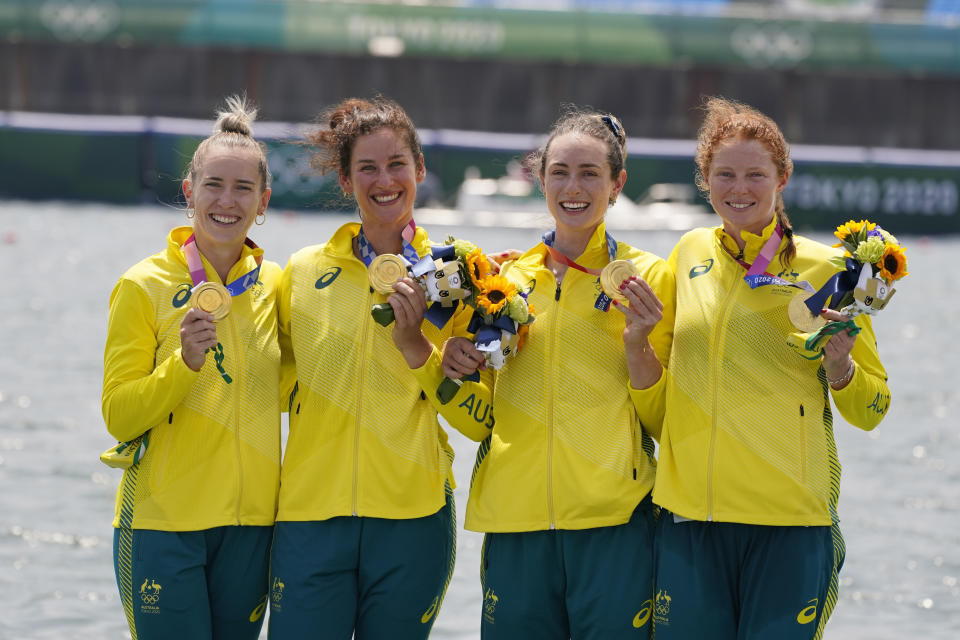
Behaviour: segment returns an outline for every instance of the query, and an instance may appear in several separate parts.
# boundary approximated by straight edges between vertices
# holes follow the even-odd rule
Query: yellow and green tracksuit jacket
[[[412,372],[392,340],[393,325],[384,328],[371,318],[370,307],[386,298],[371,291],[365,264],[353,255],[352,243],[361,225],[352,222],[340,228],[327,243],[304,248],[293,255],[283,273],[279,298],[281,348],[294,356],[297,389],[290,402],[290,433],[284,455],[278,521],[312,521],[352,515],[396,519],[418,518],[434,513],[445,505],[445,482],[453,486],[451,467],[453,452],[436,416],[436,389],[443,377],[437,348],[423,366]],[[425,320],[422,331],[432,344],[440,346],[457,326],[463,331],[471,313],[462,306],[441,331]],[[412,244],[421,256],[427,255],[431,246],[425,230],[417,228]],[[490,433],[485,425],[474,423],[463,430],[467,436],[480,441]]]
[[[634,390],[630,386],[623,344],[624,315],[612,307],[606,313],[593,306],[601,290],[598,277],[570,268],[559,287],[551,271],[544,264],[547,248],[542,242],[502,269],[502,274],[526,292],[536,316],[525,343],[498,373],[484,372],[479,383],[468,383],[442,413],[451,424],[465,423],[485,414],[492,404],[495,423],[491,437],[479,448],[466,514],[466,529],[487,532],[519,532],[552,529],[582,529],[623,524],[655,484],[654,437],[659,437],[664,405],[664,376],[648,390]],[[649,337],[661,363],[667,363],[672,334],[674,299],[673,275],[663,259],[618,242],[615,259],[631,259],[664,305],[663,318]],[[610,261],[602,223],[576,261],[584,267],[601,269]]]
[[[112,293],[104,359],[102,408],[108,431],[122,442],[149,431],[147,451],[139,464],[125,471],[117,496],[114,527],[176,531],[193,531],[228,525],[271,525],[274,521],[279,487],[280,447],[280,352],[277,340],[276,290],[282,273],[278,264],[262,261],[258,282],[233,300],[229,316],[217,322],[218,345],[199,372],[192,371],[181,358],[179,325],[189,308],[192,283],[182,246],[193,230],[182,226],[169,233],[166,250],[137,263],[122,276]],[[228,282],[256,268],[255,256],[263,252],[244,246],[240,259],[230,271]],[[207,279],[220,282],[215,269],[203,258]]]
[[[683,236],[668,259],[676,274],[678,306],[667,385],[666,410],[654,502],[679,515],[691,519],[766,525],[830,525],[836,523],[840,469],[834,438],[830,396],[843,417],[856,427],[871,430],[883,419],[891,399],[869,316],[861,315],[855,320],[862,330],[851,353],[857,366],[852,381],[839,392],[829,388],[818,355],[793,348],[787,336],[796,331],[787,316],[788,301],[801,290],[787,285],[770,285],[751,290],[744,280],[745,270],[723,247],[724,242],[736,252],[735,243],[720,229],[696,229]],[[827,262],[838,250],[796,235],[797,256],[786,269],[775,256],[767,271],[792,282],[807,281],[817,290],[837,270]],[[745,232],[745,261],[751,264],[775,227],[774,221],[759,236]]]

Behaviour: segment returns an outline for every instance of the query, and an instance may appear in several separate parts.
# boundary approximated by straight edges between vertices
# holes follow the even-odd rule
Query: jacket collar
[[[329,254],[341,258],[352,258],[360,262],[353,252],[353,240],[358,235],[362,225],[357,222],[350,222],[343,225],[335,232],[326,245],[326,250]],[[431,244],[426,230],[418,226],[415,231],[414,239],[411,243],[421,257],[430,252]]]
[[[583,252],[578,256],[567,256],[584,267],[600,269],[607,265],[610,260],[607,242],[605,224],[602,220],[591,236]],[[544,262],[548,251],[546,243],[542,241],[527,251],[516,261],[526,266],[539,268],[544,266]]]
[[[766,241],[772,236],[777,224],[777,217],[775,214],[773,219],[762,231],[759,236],[748,231],[741,231],[740,234],[745,243],[742,260],[751,264],[755,260]],[[720,226],[714,229],[715,239],[720,251],[731,256],[737,256],[740,250],[733,237]],[[781,241],[777,254],[782,250],[787,240],[785,236]]]
[[[194,232],[192,226],[179,226],[170,231],[167,238],[168,253],[171,259],[188,268],[183,246],[186,241]],[[230,269],[228,280],[232,280],[235,275],[239,276],[256,268],[256,257],[263,255],[263,250],[259,247],[254,249],[244,244],[239,259]],[[220,282],[219,276],[206,258],[200,253],[207,278],[214,282]]]

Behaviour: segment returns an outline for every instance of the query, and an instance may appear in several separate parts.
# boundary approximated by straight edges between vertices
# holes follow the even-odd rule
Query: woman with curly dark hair
[[[424,290],[409,277],[397,281],[387,299],[396,318],[389,328],[371,318],[371,304],[384,301],[368,283],[368,267],[379,254],[399,254],[412,264],[432,250],[426,231],[416,226],[413,217],[417,186],[426,176],[421,145],[412,121],[399,105],[385,98],[370,100],[348,99],[328,109],[322,118],[327,124],[310,138],[318,150],[313,163],[323,172],[336,172],[343,192],[356,201],[361,221],[343,225],[326,243],[304,248],[293,255],[283,273],[279,296],[281,348],[295,364],[296,386],[290,400],[290,434],[283,463],[279,509],[271,563],[270,638],[427,638],[454,568],[456,538],[451,447],[437,419],[435,392],[443,377],[438,349],[456,326],[465,325],[470,316],[462,304],[442,329],[425,320],[426,302]],[[470,419],[464,433],[479,442],[490,429]]]

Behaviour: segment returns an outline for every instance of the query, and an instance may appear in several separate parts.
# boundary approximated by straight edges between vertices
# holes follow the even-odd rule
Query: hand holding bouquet
[[[854,316],[864,313],[872,315],[883,309],[895,293],[891,284],[907,275],[905,250],[894,236],[875,224],[864,220],[857,222],[851,220],[837,228],[835,234],[840,241],[835,246],[845,248],[845,256],[836,258],[832,261],[839,269],[849,271],[853,261],[852,272],[858,272],[855,289],[845,292],[837,305],[842,312]]]
[[[473,334],[475,347],[484,354],[487,366],[498,369],[504,365],[508,357],[515,354],[522,344],[534,318],[524,295],[506,278],[495,273],[488,259],[477,246],[469,242],[449,237],[446,242],[454,247],[458,263],[463,270],[462,279],[464,284],[471,292],[463,301],[475,309],[467,330]],[[439,400],[444,403],[451,401],[463,381],[445,378],[436,392]],[[465,379],[480,379],[475,373]]]
[[[905,250],[894,236],[874,223],[864,220],[858,222],[851,220],[836,228],[835,235],[840,242],[833,246],[845,248],[845,255],[835,257],[830,262],[840,270],[822,287],[811,296],[798,296],[790,303],[790,318],[797,328],[810,334],[805,340],[805,349],[818,350],[822,339],[848,328],[852,335],[859,331],[852,319],[862,313],[873,315],[885,308],[895,292],[891,285],[908,274]],[[828,322],[819,316],[822,308],[836,309],[852,318],[844,322]]]

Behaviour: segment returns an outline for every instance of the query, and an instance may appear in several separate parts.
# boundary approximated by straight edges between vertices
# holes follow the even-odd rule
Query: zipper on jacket
[[[240,368],[241,358],[239,352],[239,345],[236,336],[236,331],[235,316],[228,316],[229,320],[229,327],[234,360],[236,364],[235,376],[233,378],[233,384],[238,385],[234,390],[233,395],[235,399],[234,405],[235,417],[235,439],[237,458],[238,480],[237,505],[236,521],[237,525],[241,525],[241,508],[243,496],[243,473],[240,431],[241,426],[240,411],[241,394],[238,390],[242,378],[240,374]]]
[[[368,361],[368,347],[367,340],[370,315],[365,313],[361,322],[362,327],[360,344],[363,355],[360,360],[359,372],[357,382],[357,390],[358,388],[355,428],[353,476],[351,504],[352,515],[356,517],[358,513],[359,454],[361,419],[361,413],[363,405],[364,363]],[[371,305],[372,287],[368,291],[367,303],[364,308],[369,309]]]
[[[550,391],[547,404],[548,409],[546,423],[547,447],[547,493],[549,530],[556,529],[552,485],[552,463],[553,441],[553,400],[554,382],[551,378],[548,387]],[[549,353],[554,355],[556,346],[556,330],[559,317],[559,304],[557,304],[551,321],[550,344]],[[555,300],[559,302],[561,294],[561,285],[558,281],[555,296]],[[551,365],[548,369],[551,373],[554,369]]]
[[[717,430],[718,394],[717,390],[719,385],[718,377],[723,368],[719,359],[714,359],[714,369],[711,376],[713,380],[712,391],[712,406],[711,430],[708,459],[707,482],[707,521],[713,521],[713,479],[715,467],[715,462]],[[733,297],[733,292],[739,280],[737,270],[733,270],[733,279],[726,296],[724,296],[725,303],[719,316],[720,320],[715,327],[713,339],[713,345],[720,346],[720,337],[727,324],[727,318]]]
[[[799,411],[800,420],[799,421],[799,425],[801,433],[801,454],[800,458],[801,468],[801,481],[805,486],[807,482],[807,432],[804,407],[803,404],[800,404]]]

